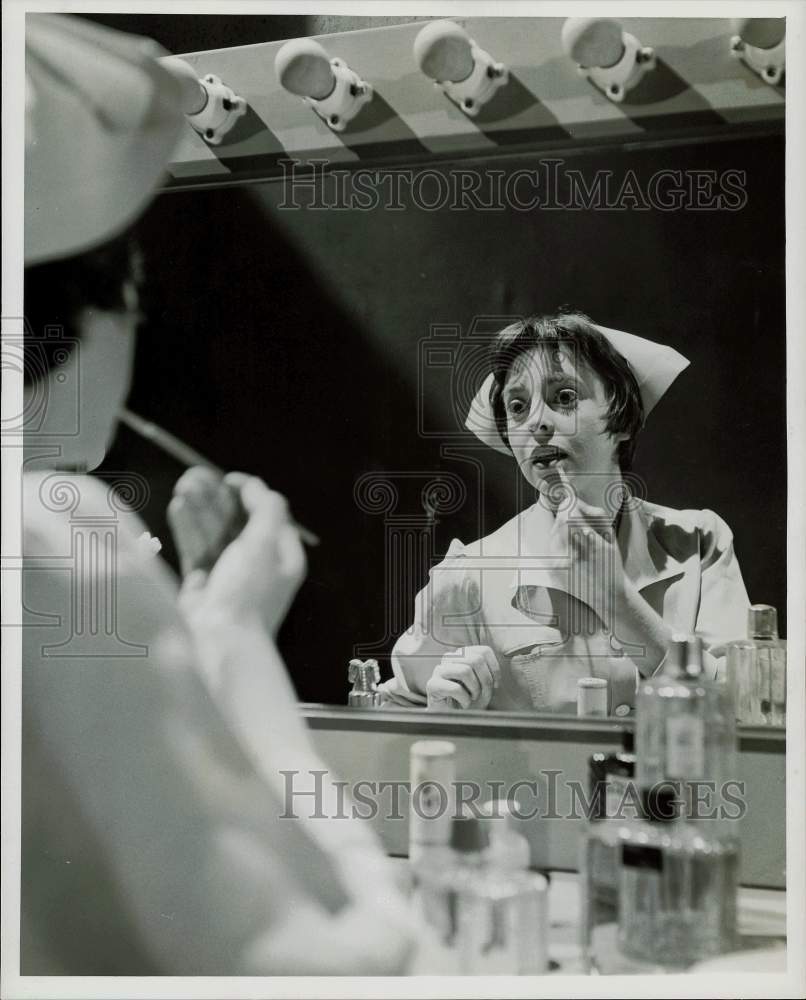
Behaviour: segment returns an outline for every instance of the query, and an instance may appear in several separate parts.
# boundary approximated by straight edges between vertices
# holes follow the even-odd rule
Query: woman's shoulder
[[[145,480],[134,476],[113,482],[94,476],[43,471],[24,474],[22,478],[22,550],[28,567],[35,565],[37,560],[64,559],[68,561],[95,553],[93,571],[103,576],[111,571],[119,578],[146,579],[171,592],[175,589],[171,571],[163,561],[154,557],[160,546],[147,532],[144,523],[134,510],[147,497]]]
[[[649,529],[661,542],[667,550],[672,551],[676,548],[687,549],[695,544],[704,563],[708,565],[733,545],[733,532],[723,518],[711,509],[676,509],[641,500],[641,510],[648,523]]]
[[[641,500],[640,505],[641,512],[650,520],[693,530],[722,532],[729,529],[723,519],[714,511],[708,508],[698,509],[694,508],[684,509],[679,509],[661,505],[647,500]]]
[[[119,495],[109,498],[109,483],[93,476],[39,472],[24,474],[22,495],[23,533],[22,585],[28,661],[36,664],[43,658],[35,651],[46,645],[62,652],[45,654],[45,661],[64,654],[90,677],[89,663],[102,664],[109,656],[123,664],[132,655],[173,668],[186,662],[184,630],[177,608],[177,584],[169,565],[156,554],[144,534],[144,524]],[[91,629],[86,625],[94,615],[97,619]]]
[[[507,556],[517,554],[519,542],[522,537],[522,525],[524,518],[529,514],[527,510],[516,515],[490,533],[467,543],[463,543],[457,538],[453,539],[446,553],[443,564],[464,558],[474,559],[484,557]]]

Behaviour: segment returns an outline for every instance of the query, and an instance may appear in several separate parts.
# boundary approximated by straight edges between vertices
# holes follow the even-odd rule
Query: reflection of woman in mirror
[[[629,488],[629,468],[643,420],[688,362],[674,350],[625,333],[596,326],[580,313],[567,313],[515,322],[499,333],[493,347],[490,374],[475,400],[466,424],[483,442],[513,457],[537,496],[537,502],[488,536],[465,546],[454,540],[444,561],[432,570],[428,585],[417,595],[414,624],[396,643],[392,659],[395,676],[385,687],[391,701],[429,706],[575,712],[577,680],[588,675],[609,681],[609,712],[621,716],[631,712],[638,677],[651,675],[661,666],[671,634],[682,631],[702,636],[706,669],[712,677],[719,672],[724,642],[743,634],[748,600],[727,525],[712,510],[673,510],[637,498]]]

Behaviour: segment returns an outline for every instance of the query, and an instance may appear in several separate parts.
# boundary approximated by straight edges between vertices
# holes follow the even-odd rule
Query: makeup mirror
[[[727,111],[715,98],[718,72],[740,73],[735,62],[713,64],[729,28],[688,21],[689,40],[680,25],[652,18],[630,23],[641,38],[660,41],[661,69],[618,109],[569,70],[567,93],[547,89],[548,63],[558,77],[560,21],[527,22],[531,41],[514,41],[514,18],[488,23],[487,49],[507,49],[514,82],[502,107],[473,123],[433,92],[410,58],[416,23],[373,29],[398,33],[396,53],[385,73],[362,31],[326,36],[329,48],[360,64],[377,91],[364,125],[339,138],[305,109],[272,95],[284,121],[276,126],[256,97],[229,149],[215,151],[198,144],[180,160],[138,230],[150,266],[145,303],[150,319],[141,336],[131,408],[158,421],[222,466],[252,471],[289,497],[296,518],[321,536],[322,546],[309,551],[309,575],[284,625],[279,641],[302,703],[345,706],[349,660],[375,658],[387,679],[393,641],[411,625],[415,595],[455,538],[466,543],[488,534],[535,501],[534,491],[507,457],[487,449],[462,427],[471,392],[483,381],[489,337],[515,317],[571,306],[601,323],[671,345],[691,360],[640,434],[633,470],[648,499],[669,507],[715,510],[730,527],[750,599],[778,607],[780,634],[786,635],[786,502],[783,122],[781,90],[741,80],[754,99]],[[123,429],[105,467],[140,469],[148,476],[152,494],[143,516],[174,559],[163,513],[180,468]],[[238,77],[238,49],[210,54],[216,71]],[[567,123],[571,99],[587,102],[584,128]],[[696,64],[709,98],[681,77]],[[288,152],[292,124],[304,138],[305,154]],[[266,43],[264,90],[272,72]],[[439,116],[439,136],[425,123]]]

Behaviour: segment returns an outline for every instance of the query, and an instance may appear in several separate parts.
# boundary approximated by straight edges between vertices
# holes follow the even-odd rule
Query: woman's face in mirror
[[[511,367],[502,396],[506,415],[509,444],[524,476],[538,490],[564,476],[573,481],[576,475],[591,474],[611,477],[618,474],[617,445],[627,434],[611,435],[606,429],[609,402],[601,379],[594,371],[575,359],[572,347],[552,345],[534,348],[517,357]]]

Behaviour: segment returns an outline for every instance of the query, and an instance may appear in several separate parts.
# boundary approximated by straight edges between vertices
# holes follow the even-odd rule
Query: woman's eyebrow
[[[587,391],[587,384],[583,376],[578,373],[571,373],[561,372],[559,373],[550,373],[546,375],[545,380],[547,384],[554,384],[562,382],[567,383],[575,383],[579,385]]]
[[[525,379],[521,376],[506,384],[503,391],[503,397],[508,398],[516,392],[523,390]]]

